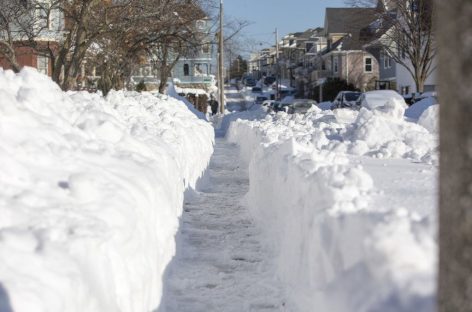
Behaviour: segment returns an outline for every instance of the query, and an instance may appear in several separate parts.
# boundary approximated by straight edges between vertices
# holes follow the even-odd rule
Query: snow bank
[[[436,135],[439,135],[439,105],[432,105],[427,108],[420,116],[418,120],[418,124],[422,126],[432,133]]]
[[[173,83],[168,83],[167,89],[166,90],[166,94],[169,96],[182,102],[187,106],[187,108],[199,118],[203,120],[207,120],[207,116],[203,113],[197,110],[193,104],[186,98],[182,96],[181,97],[177,91],[177,89]],[[159,95],[159,93],[154,93],[155,95]]]
[[[415,197],[407,207],[400,197],[397,202],[389,199],[403,194],[388,194],[389,201],[378,199],[386,192],[392,192],[391,185],[408,186],[413,194],[427,192],[419,187],[431,180],[432,173],[412,175],[411,179],[401,183],[392,183],[389,188],[381,189],[380,184],[387,180],[401,181],[401,174],[415,170],[409,167],[400,171],[395,167],[379,179],[372,176],[371,167],[383,167],[386,161],[377,158],[400,158],[402,164],[435,154],[436,139],[422,126],[403,120],[404,108],[393,101],[384,105],[378,105],[370,109],[362,108],[360,112],[349,110],[323,111],[315,110],[305,115],[290,115],[280,113],[253,120],[238,120],[231,124],[227,138],[240,145],[242,158],[249,165],[250,187],[247,199],[251,212],[266,234],[268,240],[278,255],[276,259],[279,278],[286,283],[292,309],[296,311],[365,312],[383,312],[431,311],[434,303],[436,244],[434,240],[435,226],[434,206],[422,197]],[[430,172],[429,166],[416,164],[423,170]],[[367,158],[374,163],[362,166]],[[433,190],[427,197],[434,201]]]
[[[209,124],[198,119],[182,102],[169,98],[137,93],[113,92],[105,99],[95,94],[81,93],[64,93],[48,78],[31,69],[25,69],[18,75],[0,69],[0,257],[0,282],[6,296],[0,296],[0,307],[9,305],[12,311],[150,311],[158,307],[162,286],[162,275],[175,250],[174,236],[177,231],[185,187],[193,185],[206,167],[213,148],[213,131]]]
[[[356,155],[366,155],[378,158],[405,158],[420,161],[437,163],[437,148],[438,144],[436,136],[423,127],[415,123],[406,121],[403,119],[404,108],[392,105],[370,110],[363,108],[360,111],[355,122],[347,127],[343,135],[343,142],[339,144],[339,149],[346,149],[346,152]]]

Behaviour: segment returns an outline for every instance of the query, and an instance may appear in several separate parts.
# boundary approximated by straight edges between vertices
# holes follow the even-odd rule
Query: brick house
[[[38,69],[38,71],[50,76],[52,72],[52,63],[46,52],[48,50],[54,51],[58,47],[64,31],[64,17],[62,12],[58,9],[50,9],[51,5],[51,0],[30,0],[24,2],[25,8],[31,12],[31,16],[27,16],[25,20],[32,19],[34,23],[28,24],[28,32],[21,30],[26,28],[24,25],[20,26],[14,23],[7,23],[8,31],[11,37],[7,37],[7,29],[1,29],[0,34],[0,41],[9,42],[13,42],[13,46],[17,62],[20,67],[28,66]],[[7,69],[12,69],[12,65],[8,60],[0,54],[0,67]]]

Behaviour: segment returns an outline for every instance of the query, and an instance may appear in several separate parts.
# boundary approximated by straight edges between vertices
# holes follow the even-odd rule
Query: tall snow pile
[[[0,70],[0,307],[9,307],[13,311],[150,311],[158,307],[162,288],[162,275],[175,250],[174,236],[178,228],[178,218],[181,213],[185,188],[193,185],[206,167],[213,150],[213,131],[209,124],[197,118],[182,102],[164,97],[158,98],[149,94],[113,92],[106,98],[86,93],[64,93],[48,78],[31,69],[25,69],[19,74]]]
[[[394,163],[400,160],[412,166],[411,161],[424,163],[416,166],[436,170],[429,164],[436,162],[437,137],[420,125],[406,121],[403,117],[405,107],[392,101],[386,105],[368,108],[362,108],[360,112],[347,110],[323,111],[315,107],[306,115],[289,115],[283,112],[256,120],[238,120],[231,124],[227,138],[240,145],[242,157],[249,165],[250,188],[247,199],[251,212],[267,235],[267,240],[277,252],[278,277],[285,282],[295,311],[366,312],[384,312],[431,311],[434,302],[435,280],[435,219],[434,206],[419,202],[417,207],[403,206],[402,198],[373,204],[382,194],[364,164],[370,162],[381,168],[390,162]],[[394,179],[384,175],[381,179]]]

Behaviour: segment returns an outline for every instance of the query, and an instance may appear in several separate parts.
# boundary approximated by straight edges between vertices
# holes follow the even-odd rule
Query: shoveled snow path
[[[180,232],[177,242],[177,255],[169,266],[166,278],[163,301],[160,311],[172,312],[275,311],[288,311],[284,306],[283,292],[275,277],[273,259],[273,255],[261,242],[261,233],[256,227],[246,207],[243,203],[243,198],[248,189],[248,179],[247,172],[239,167],[238,147],[218,137],[215,149],[207,174],[207,181],[200,193],[186,196]]]

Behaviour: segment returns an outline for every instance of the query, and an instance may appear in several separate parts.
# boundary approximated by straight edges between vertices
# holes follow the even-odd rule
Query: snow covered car
[[[340,91],[333,102],[332,108],[341,108],[354,107],[356,104],[357,99],[361,96],[362,92],[348,91]]]
[[[401,106],[407,109],[407,105],[403,97],[395,91],[391,90],[377,90],[373,91],[369,91],[362,94],[355,104],[361,106],[359,107],[364,107],[370,110],[386,106],[390,103],[395,102]]]
[[[303,114],[307,113],[311,108],[317,104],[317,102],[313,100],[307,99],[296,99],[288,106],[288,110],[287,113],[292,114],[296,113]]]

